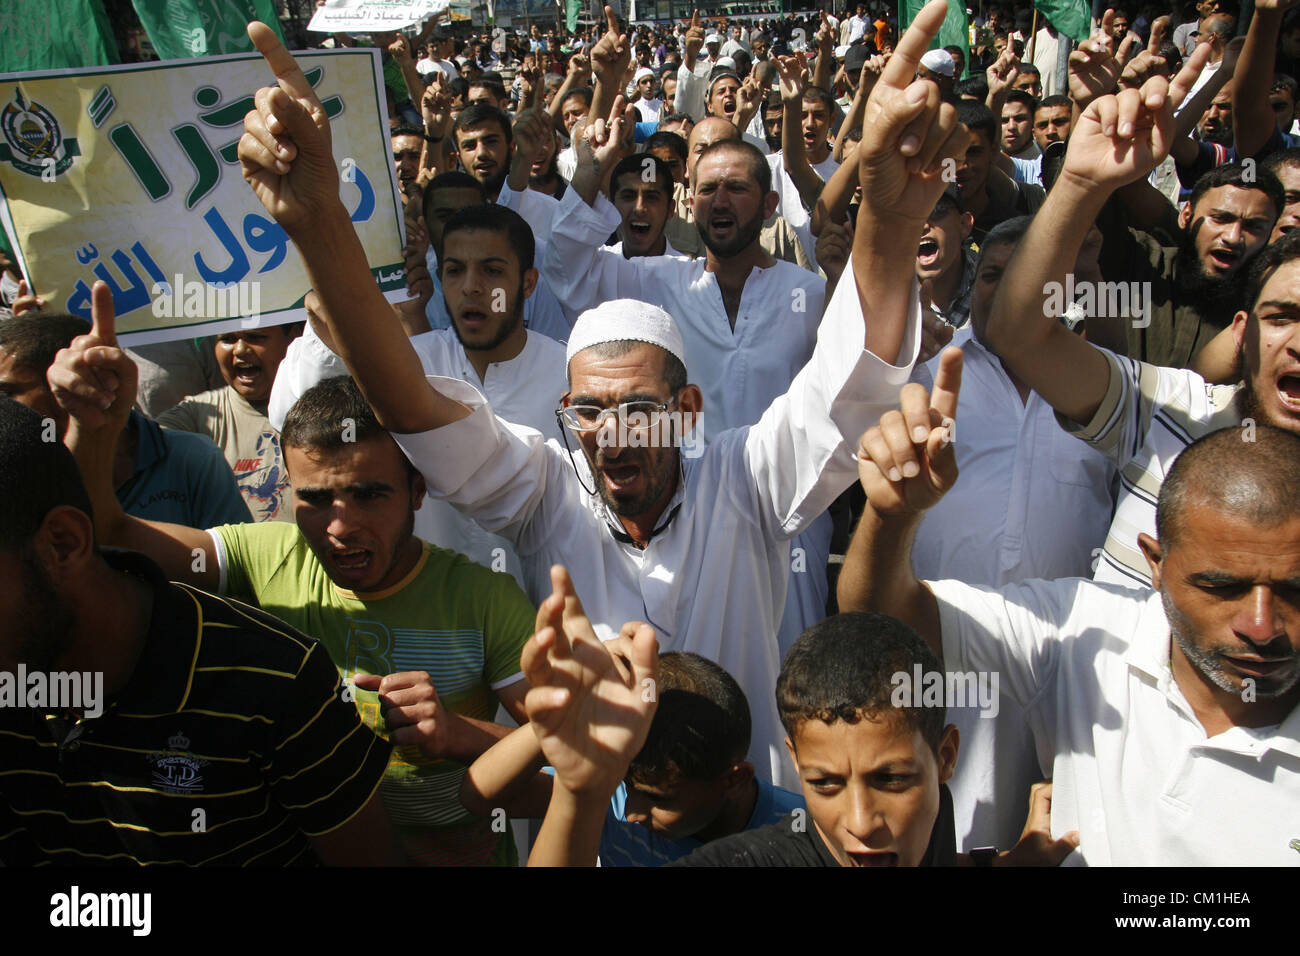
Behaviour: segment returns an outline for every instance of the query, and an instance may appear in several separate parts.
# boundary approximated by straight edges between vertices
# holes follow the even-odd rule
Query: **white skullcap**
[[[704,41],[706,45],[713,43],[722,43],[722,38],[716,33],[712,33],[707,35]]]
[[[674,356],[685,366],[684,347],[680,332],[673,318],[660,307],[634,299],[617,299],[607,301],[580,314],[570,332],[566,353],[566,368],[575,355],[592,346],[614,341],[639,341],[659,346]]]
[[[733,70],[735,70],[737,66],[735,59],[729,56],[723,56],[718,58],[715,64],[715,68],[724,67]]]
[[[655,71],[647,67],[640,67],[636,72],[634,76],[634,83],[638,83],[644,77],[655,77]]]
[[[920,65],[935,73],[952,78],[955,73],[955,64],[950,54],[943,49],[929,50],[921,58]]]

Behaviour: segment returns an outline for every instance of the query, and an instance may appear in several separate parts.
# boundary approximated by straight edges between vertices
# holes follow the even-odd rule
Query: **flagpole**
[[[1038,10],[1036,5],[1033,10],[1033,15],[1031,29],[1031,37],[1028,50],[1028,60],[1031,65],[1033,64],[1036,42],[1038,14]]]

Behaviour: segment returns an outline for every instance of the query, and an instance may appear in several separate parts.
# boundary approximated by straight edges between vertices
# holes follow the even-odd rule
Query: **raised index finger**
[[[954,420],[956,415],[962,372],[963,353],[960,348],[950,347],[942,352],[931,392],[930,407],[946,420]]]
[[[607,21],[608,32],[616,36],[619,34],[619,25],[618,18],[611,6],[605,6],[604,9]]]
[[[920,60],[938,33],[947,14],[948,6],[947,0],[930,0],[915,17],[897,44],[879,82],[901,89],[911,83],[920,65]]]
[[[1168,98],[1175,109],[1181,104],[1195,83],[1210,56],[1210,44],[1199,44],[1193,53],[1184,63],[1182,68],[1169,84]]]
[[[91,335],[99,339],[101,345],[116,347],[118,343],[115,334],[115,311],[111,291],[108,285],[101,280],[95,282],[92,287],[91,305],[92,309],[92,324]]]
[[[276,77],[279,86],[290,96],[297,100],[320,105],[314,92],[296,61],[283,45],[272,29],[259,21],[252,21],[248,24],[247,31],[249,37]]]

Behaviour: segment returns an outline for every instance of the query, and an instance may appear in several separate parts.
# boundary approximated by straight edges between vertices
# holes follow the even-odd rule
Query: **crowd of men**
[[[612,13],[592,30],[457,39],[435,28],[382,36],[393,160],[406,220],[406,292],[386,300],[342,203],[329,119],[293,57],[262,23],[248,29],[269,70],[238,144],[244,179],[298,250],[311,281],[306,322],[165,345],[119,346],[108,287],[92,289],[93,323],[57,311],[4,259],[0,401],[1,674],[101,675],[104,698],[88,706],[31,707],[0,694],[0,864],[512,864],[638,865],[1297,865],[1300,857],[1300,495],[1300,243],[1300,141],[1296,137],[1300,20],[1291,0],[1257,0],[1247,23],[1233,0],[1109,10],[1078,48],[1026,5],[985,4],[968,47],[931,48],[948,6],[932,0],[902,32],[885,6],[858,4],[849,16],[626,26]],[[508,821],[541,820],[531,839]]]

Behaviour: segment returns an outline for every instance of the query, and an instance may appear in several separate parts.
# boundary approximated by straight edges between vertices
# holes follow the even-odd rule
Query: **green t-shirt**
[[[271,522],[215,528],[225,549],[226,593],[250,602],[322,642],[346,680],[359,673],[381,675],[409,671],[428,671],[442,704],[451,712],[479,720],[492,721],[498,705],[493,690],[520,680],[520,654],[534,627],[535,609],[510,575],[493,572],[457,553],[427,544],[417,565],[404,580],[382,592],[357,593],[335,586],[295,525]],[[428,759],[416,747],[395,747],[381,788],[389,814],[408,851],[416,862],[444,865],[507,864],[515,859],[513,842],[499,821],[475,819],[460,805],[458,792],[467,767],[454,761]],[[364,723],[388,737],[375,692],[352,690]]]

